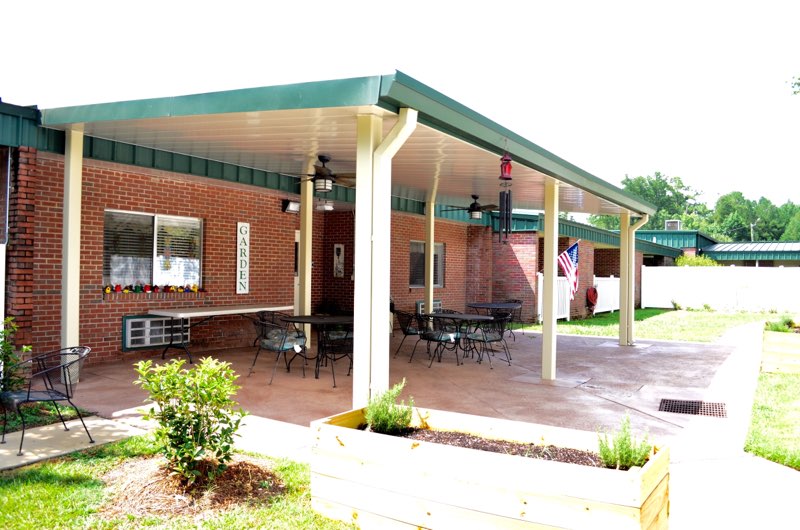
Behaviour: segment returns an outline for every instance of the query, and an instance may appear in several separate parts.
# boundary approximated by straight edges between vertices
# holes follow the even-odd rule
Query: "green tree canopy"
[[[698,215],[707,215],[707,207],[697,204],[696,199],[699,193],[684,184],[680,177],[671,177],[663,175],[658,171],[652,176],[639,176],[632,178],[627,176],[622,180],[622,185],[625,190],[650,203],[656,207],[656,212],[642,228],[647,229],[664,229],[666,220],[677,219],[683,222],[685,217],[688,219],[694,217],[694,224],[701,224]],[[619,230],[619,218],[615,216],[593,216],[589,218],[590,223],[601,228]]]

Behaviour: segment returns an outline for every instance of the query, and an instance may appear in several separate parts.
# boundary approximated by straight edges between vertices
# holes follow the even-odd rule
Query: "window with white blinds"
[[[425,243],[418,241],[410,241],[409,282],[409,286],[413,288],[425,287]],[[433,270],[434,281],[433,279],[433,287],[444,287],[444,277],[445,247],[443,243],[434,243]]]
[[[104,231],[103,281],[105,285],[192,285],[201,285],[202,237],[202,219],[171,216],[165,216],[107,210],[105,214]]]

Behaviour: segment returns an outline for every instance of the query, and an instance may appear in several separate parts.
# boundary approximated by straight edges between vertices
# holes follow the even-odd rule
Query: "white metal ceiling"
[[[328,166],[336,173],[354,173],[356,157],[356,123],[358,114],[374,113],[383,117],[384,132],[388,133],[396,121],[397,115],[377,107],[337,107],[331,108],[211,114],[131,120],[90,122],[85,124],[85,133],[92,136],[287,174],[305,174],[320,152],[332,157]],[[393,195],[423,201],[434,179],[438,178],[438,203],[468,206],[472,194],[479,195],[482,204],[497,203],[500,161],[497,155],[419,123],[410,138],[394,158],[392,171]],[[547,175],[513,162],[513,208],[544,210],[544,183]],[[620,212],[620,206],[574,187],[562,183],[560,190],[560,210],[569,212],[615,214]]]

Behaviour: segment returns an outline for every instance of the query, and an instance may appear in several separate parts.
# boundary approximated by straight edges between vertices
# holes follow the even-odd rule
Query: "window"
[[[409,265],[410,276],[409,281],[410,287],[424,287],[425,259],[425,243],[418,241],[411,241],[410,246],[410,267]],[[434,287],[444,287],[444,274],[445,248],[443,243],[434,243],[433,271],[434,281],[433,279]]]
[[[179,286],[201,284],[202,234],[202,219],[144,214],[109,210],[105,212],[104,230],[103,285],[172,285]]]

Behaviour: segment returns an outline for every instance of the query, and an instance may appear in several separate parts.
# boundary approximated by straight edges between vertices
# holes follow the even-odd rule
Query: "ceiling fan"
[[[336,174],[326,165],[332,160],[329,155],[321,154],[317,157],[321,165],[314,164],[314,174],[304,175],[310,178],[314,183],[314,188],[316,192],[325,193],[332,191],[333,183],[348,187],[355,187],[355,174]]]
[[[482,205],[478,202],[479,196],[473,194],[472,196],[474,202],[467,207],[459,207],[451,206],[442,210],[443,211],[448,211],[463,210],[468,212],[470,219],[481,219],[483,213],[481,212],[497,210],[499,206],[492,204]]]

